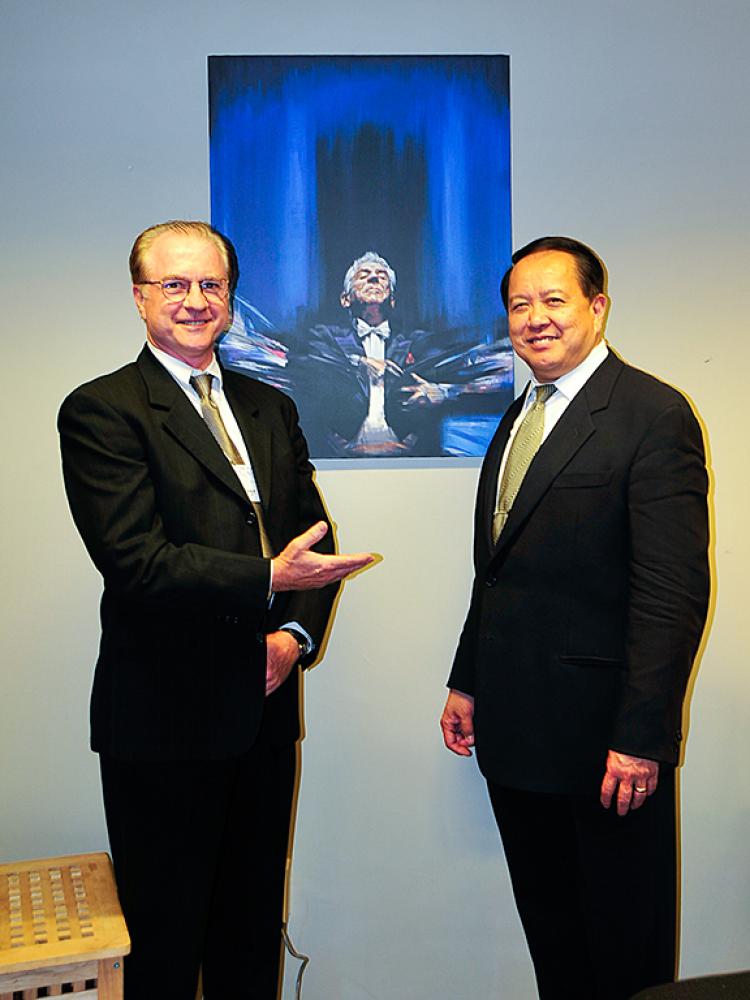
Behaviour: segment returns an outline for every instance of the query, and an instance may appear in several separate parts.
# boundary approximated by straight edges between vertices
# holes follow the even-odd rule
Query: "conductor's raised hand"
[[[272,588],[274,592],[318,589],[338,581],[376,561],[376,555],[369,553],[326,555],[312,551],[312,547],[324,537],[328,530],[327,524],[323,521],[319,521],[302,534],[292,539],[279,555],[272,560],[273,569]]]

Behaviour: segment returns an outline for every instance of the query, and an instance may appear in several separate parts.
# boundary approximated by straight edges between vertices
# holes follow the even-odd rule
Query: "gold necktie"
[[[510,447],[500,484],[496,509],[493,517],[492,538],[495,544],[507,520],[511,508],[533,458],[541,445],[544,427],[544,407],[547,400],[557,388],[554,384],[536,386],[535,401],[525,415],[515,435]]]
[[[206,373],[196,376],[191,376],[190,383],[199,394],[202,415],[208,427],[228,461],[233,465],[244,465],[242,457],[228,433],[217,405],[211,394],[213,375]],[[265,527],[263,510],[259,502],[250,500],[257,522],[261,545],[262,554],[264,558],[273,558],[273,551]]]

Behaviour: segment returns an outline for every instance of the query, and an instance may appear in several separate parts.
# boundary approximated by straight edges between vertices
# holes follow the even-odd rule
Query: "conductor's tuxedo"
[[[475,518],[475,577],[470,605],[448,686],[473,697],[477,761],[488,782],[508,857],[516,896],[535,962],[541,996],[628,996],[625,975],[614,986],[601,967],[599,986],[583,977],[575,986],[549,985],[563,966],[546,968],[534,935],[556,936],[571,978],[577,978],[574,936],[625,933],[637,983],[639,974],[672,977],[639,969],[641,937],[654,939],[671,920],[667,898],[674,883],[673,819],[658,823],[668,845],[643,861],[643,843],[654,844],[647,825],[661,811],[673,817],[672,772],[680,751],[682,700],[705,620],[708,594],[706,475],[701,432],[689,405],[676,390],[623,363],[611,351],[569,404],[532,461],[496,545],[490,537],[500,463],[523,396],[506,413],[489,448],[479,481]],[[639,810],[621,818],[604,811],[597,800],[609,749],[661,762],[661,789]],[[552,909],[541,915],[541,932],[525,898],[527,881],[549,881]],[[591,815],[586,849],[557,830],[556,821],[565,812],[580,826],[579,809]],[[579,893],[577,882],[589,882],[588,915],[560,897]],[[670,871],[655,903],[650,896],[653,878],[665,867]],[[513,825],[527,802],[533,802],[526,830]],[[641,887],[625,902],[619,888],[623,879]],[[574,852],[587,854],[582,873]]]
[[[265,698],[266,663],[265,636],[287,622],[299,622],[320,648],[336,589],[276,594],[269,609],[269,562],[262,558],[256,518],[244,489],[206,425],[179,385],[145,347],[136,362],[78,388],[65,400],[59,415],[65,484],[74,520],[104,581],[101,615],[102,633],[91,702],[91,746],[101,755],[108,823],[121,897],[133,938],[135,962],[141,924],[159,935],[162,956],[170,955],[170,934],[179,953],[195,952],[193,976],[223,935],[230,944],[238,930],[224,925],[240,918],[245,983],[263,979],[263,934],[279,949],[281,893],[294,769],[294,742],[299,735],[297,670],[272,696]],[[224,391],[248,449],[263,505],[266,529],[275,553],[315,522],[326,519],[292,401],[273,388],[240,375],[223,373]],[[223,907],[211,894],[214,872],[224,861],[228,838],[243,861],[235,873],[236,906],[218,927],[212,914]],[[240,769],[248,791],[229,818],[216,796]],[[167,995],[166,987],[140,985],[132,996],[185,996],[184,982]],[[216,980],[211,995],[220,996],[231,987]],[[333,550],[330,531],[317,550]],[[248,929],[246,919],[250,910],[258,927]],[[234,983],[231,995],[251,996]],[[139,847],[131,845],[143,830]]]
[[[303,421],[308,432],[314,455],[333,456],[340,455],[332,441],[347,442],[355,437],[367,415],[371,389],[367,371],[356,361],[366,356],[362,340],[352,325],[345,327],[319,324],[312,328],[304,344],[291,360],[290,369],[306,409],[302,410]],[[397,367],[397,371],[386,370],[384,408],[386,421],[401,441],[409,435],[417,437],[411,454],[433,454],[434,420],[427,420],[418,409],[405,407],[404,389],[414,388],[413,370],[419,375],[420,368],[441,355],[434,337],[426,330],[415,330],[408,333],[392,330],[384,343],[385,358]],[[320,392],[321,383],[326,385],[326,392]]]

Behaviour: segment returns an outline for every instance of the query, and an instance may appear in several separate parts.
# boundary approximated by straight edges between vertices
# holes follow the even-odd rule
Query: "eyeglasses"
[[[222,301],[228,297],[228,278],[206,278],[195,281],[179,277],[171,277],[159,280],[145,280],[137,284],[158,285],[167,299],[174,302],[182,301],[188,296],[193,284],[198,284],[203,295],[207,300]]]

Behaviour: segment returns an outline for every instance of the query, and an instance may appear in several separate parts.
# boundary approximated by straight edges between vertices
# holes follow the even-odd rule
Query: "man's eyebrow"
[[[564,289],[554,288],[545,289],[540,292],[540,297],[546,297],[554,294],[561,295],[565,295],[566,293]],[[531,297],[525,293],[517,293],[510,296],[508,301],[513,301],[519,299],[523,300]]]
[[[167,280],[178,279],[186,281],[192,280],[183,275],[176,272],[174,273],[169,273],[159,280]],[[200,281],[207,280],[220,280],[220,276],[211,272],[209,272],[202,277],[194,280]]]

